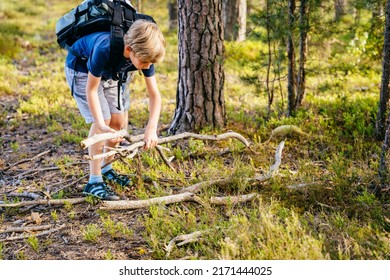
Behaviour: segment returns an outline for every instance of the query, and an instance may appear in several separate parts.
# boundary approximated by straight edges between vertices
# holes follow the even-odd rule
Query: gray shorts
[[[113,80],[101,81],[98,88],[98,94],[101,108],[104,120],[108,120],[111,119],[111,114],[120,114],[129,110],[130,104],[130,99],[129,84],[131,79],[128,79],[125,84],[122,85],[120,97],[120,111],[118,108],[118,82]],[[73,96],[82,115],[87,123],[93,123],[94,119],[89,109],[86,96],[86,87],[88,74],[86,73],[75,71],[66,66],[65,67],[65,72],[68,84],[71,90],[73,86]]]

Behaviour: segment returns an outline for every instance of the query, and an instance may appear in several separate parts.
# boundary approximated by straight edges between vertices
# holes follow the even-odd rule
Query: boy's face
[[[125,52],[125,57],[130,59],[133,65],[139,70],[145,69],[149,69],[152,64],[153,63],[141,61],[140,59],[135,56],[131,49],[132,48],[126,47]]]

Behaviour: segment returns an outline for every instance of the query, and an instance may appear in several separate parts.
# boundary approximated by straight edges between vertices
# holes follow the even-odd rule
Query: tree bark
[[[270,11],[270,4],[268,0],[266,2],[266,31],[267,37],[268,57],[268,61],[266,79],[266,87],[268,98],[267,119],[269,119],[271,111],[271,106],[273,102],[274,94],[274,80],[272,83],[272,88],[270,85],[270,73],[273,61],[272,62],[272,57],[273,55],[271,49],[271,39],[270,32],[271,34]]]
[[[307,55],[308,36],[307,36],[309,28],[309,8],[308,4],[309,4],[307,0],[301,0],[300,13],[300,35],[299,58],[299,67],[297,81],[297,96],[296,105],[297,107],[301,105],[305,95],[306,77],[306,72],[305,70]]]
[[[335,14],[335,20],[336,22],[339,21],[342,16],[346,14],[345,13],[346,0],[334,0]]]
[[[385,123],[386,113],[388,109],[389,97],[389,91],[390,69],[390,0],[388,0],[386,5],[386,9],[385,13],[386,15],[386,19],[384,35],[383,60],[382,65],[382,73],[380,93],[379,107],[378,109],[376,123],[376,128],[375,132],[378,140],[383,140],[385,136]]]
[[[288,116],[293,115],[296,109],[296,83],[295,78],[296,80],[295,69],[295,52],[293,36],[294,32],[295,15],[294,14],[296,6],[295,0],[289,0],[288,8],[288,12],[289,32],[287,40],[287,45],[288,67],[288,87],[287,85],[288,93]]]
[[[142,0],[136,0],[136,7],[137,11],[141,13],[142,11]]]
[[[389,181],[389,176],[390,170],[388,162],[389,160],[389,153],[390,133],[390,112],[389,112],[387,120],[387,127],[382,147],[382,151],[380,160],[379,173],[380,180],[381,184],[381,189],[384,190],[385,188],[390,186]]]
[[[222,17],[222,5],[220,1],[214,0],[178,0],[178,6],[179,16],[178,21],[179,47],[179,58],[178,83],[176,97],[176,108],[174,118],[168,131],[169,134],[174,134],[186,131],[197,131],[207,126],[216,127],[223,127],[225,123],[225,104],[223,92],[224,76],[223,64],[224,56],[224,47],[223,43],[224,37]]]
[[[223,20],[224,26],[225,40],[232,41],[236,41],[240,42],[245,40],[246,36],[246,26],[247,4],[247,0],[222,0],[222,8]]]
[[[170,31],[177,29],[178,23],[178,8],[177,0],[169,0],[168,3],[169,22],[169,26],[168,26]]]

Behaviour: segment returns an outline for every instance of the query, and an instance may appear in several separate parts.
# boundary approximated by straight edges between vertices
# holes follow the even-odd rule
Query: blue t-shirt
[[[110,78],[111,73],[105,66],[109,60],[110,54],[110,32],[97,32],[82,37],[75,42],[72,46],[73,51],[74,50],[83,57],[87,58],[87,61],[79,59],[71,53],[69,51],[66,60],[66,66],[76,71],[86,73],[90,72],[96,77],[102,77],[106,79]],[[131,66],[127,71],[134,71],[138,70],[132,65],[131,61],[122,56],[119,67],[123,70]],[[142,69],[144,76],[149,77],[153,76],[155,73],[154,65],[152,64],[149,69]]]

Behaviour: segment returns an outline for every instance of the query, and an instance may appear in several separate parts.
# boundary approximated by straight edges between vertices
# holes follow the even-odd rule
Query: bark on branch
[[[103,201],[103,207],[100,207],[100,209],[111,210],[129,210],[143,208],[158,204],[165,205],[181,202],[190,201],[196,202],[200,204],[204,204],[203,203],[200,198],[189,192],[179,194],[142,200],[129,201],[125,200],[119,201]]]
[[[201,140],[205,140],[218,141],[226,139],[233,138],[239,140],[247,147],[251,146],[249,142],[246,138],[239,134],[234,132],[229,132],[218,135],[203,135],[187,132],[180,134],[166,137],[158,138],[158,144],[163,144],[183,139],[190,138]],[[140,139],[143,139],[143,135],[132,136],[129,140],[131,142],[136,142],[131,145],[120,149],[113,149],[112,151],[95,156],[91,158],[92,160],[113,155],[118,154],[124,155],[129,153],[136,149],[143,147],[146,144]],[[120,137],[128,136],[127,131],[123,130],[113,133],[107,133],[97,134],[91,137],[86,139],[81,142],[81,147],[86,148],[98,142],[113,139]]]
[[[64,199],[51,199],[47,200],[45,199],[30,201],[24,201],[16,203],[10,203],[0,204],[0,208],[5,207],[5,208],[20,207],[26,206],[45,205],[63,205],[67,203],[73,204],[77,204],[82,203],[86,201],[84,197],[80,198]]]
[[[202,235],[205,231],[195,231],[197,232],[193,232],[193,233],[176,236],[176,237],[172,239],[166,247],[166,256],[169,256],[175,244],[178,246],[182,246],[186,244],[198,241]]]
[[[275,155],[275,160],[274,164],[270,167],[268,172],[264,175],[260,175],[252,178],[243,178],[243,180],[246,180],[250,182],[264,182],[268,180],[274,176],[278,171],[281,163],[282,156],[282,152],[284,147],[285,141],[281,141],[283,142],[280,142],[276,150]],[[203,188],[217,184],[226,184],[232,181],[234,179],[230,178],[224,178],[222,179],[217,179],[206,181],[200,182],[191,186],[184,188],[179,191],[179,193],[188,192],[196,193],[198,192]]]
[[[32,236],[36,236],[37,237],[50,234],[51,233],[59,231],[65,228],[65,223],[57,228],[52,229],[35,234],[29,234],[27,235],[23,234],[19,236],[15,236],[6,238],[5,239],[1,239],[0,242],[11,241],[19,240],[28,238]]]

